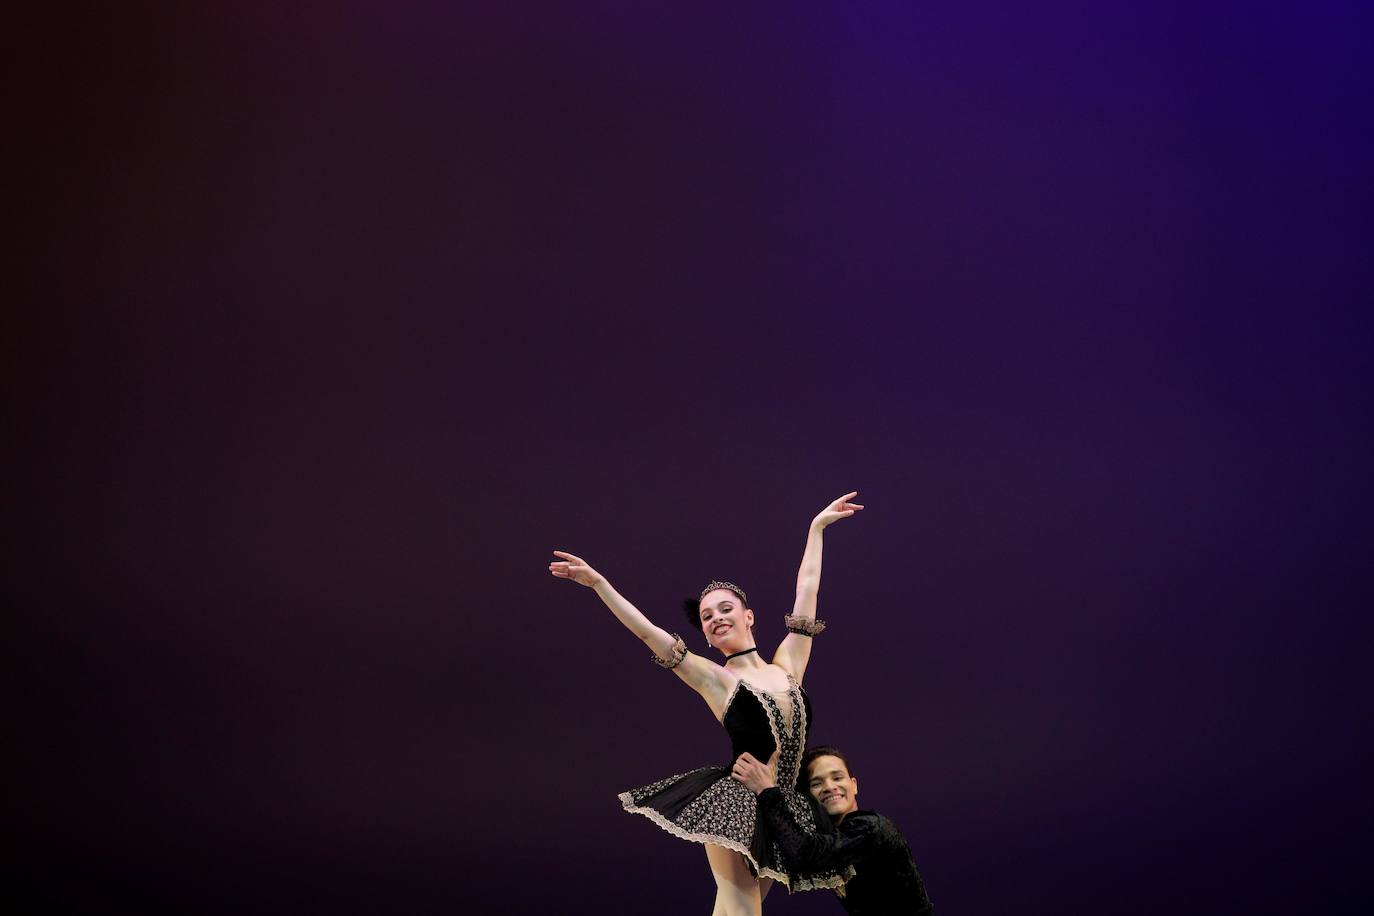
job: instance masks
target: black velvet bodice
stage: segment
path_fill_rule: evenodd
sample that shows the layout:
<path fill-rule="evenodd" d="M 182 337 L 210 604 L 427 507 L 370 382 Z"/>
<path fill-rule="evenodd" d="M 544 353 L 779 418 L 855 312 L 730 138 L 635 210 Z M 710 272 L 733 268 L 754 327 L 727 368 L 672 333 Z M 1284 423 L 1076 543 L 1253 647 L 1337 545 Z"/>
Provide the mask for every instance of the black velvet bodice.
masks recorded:
<path fill-rule="evenodd" d="M 756 690 L 741 682 L 727 708 L 722 722 L 731 740 L 732 752 L 731 762 L 747 751 L 761 762 L 768 763 L 777 749 L 773 728 L 770 724 L 770 712 L 764 704 L 776 705 L 775 701 L 769 692 Z M 798 686 L 788 692 L 794 696 L 800 696 L 804 713 L 803 721 L 809 729 L 812 713 L 810 701 L 805 691 Z M 760 694 L 767 698 L 761 701 Z"/>

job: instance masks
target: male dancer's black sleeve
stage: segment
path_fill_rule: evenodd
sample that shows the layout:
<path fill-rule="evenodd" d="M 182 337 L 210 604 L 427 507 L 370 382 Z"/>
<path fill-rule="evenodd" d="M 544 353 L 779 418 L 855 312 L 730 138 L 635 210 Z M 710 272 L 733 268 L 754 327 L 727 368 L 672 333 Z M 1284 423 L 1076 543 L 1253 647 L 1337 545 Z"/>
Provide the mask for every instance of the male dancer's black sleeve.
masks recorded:
<path fill-rule="evenodd" d="M 767 820 L 772 836 L 790 862 L 808 873 L 840 870 L 877 850 L 882 838 L 882 820 L 879 815 L 865 811 L 856 811 L 848 815 L 830 832 L 807 832 L 802 829 L 788 808 L 781 791 L 774 786 L 758 794 L 758 815 Z"/>
<path fill-rule="evenodd" d="M 900 913 L 915 916 L 933 916 L 933 907 L 904 836 L 890 820 L 872 811 L 857 810 L 846 815 L 837 826 L 812 803 L 818 827 L 813 834 L 803 830 L 777 788 L 768 788 L 758 795 L 758 813 L 789 864 L 801 873 L 838 872 L 854 865 L 856 873 L 837 893 L 850 916 L 895 916 Z"/>

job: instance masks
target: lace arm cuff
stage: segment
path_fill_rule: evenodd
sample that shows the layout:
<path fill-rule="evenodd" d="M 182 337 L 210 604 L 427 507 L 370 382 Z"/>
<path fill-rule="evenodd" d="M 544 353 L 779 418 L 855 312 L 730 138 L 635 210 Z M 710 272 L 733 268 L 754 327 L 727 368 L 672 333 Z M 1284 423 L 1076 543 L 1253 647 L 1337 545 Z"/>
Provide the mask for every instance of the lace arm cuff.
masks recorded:
<path fill-rule="evenodd" d="M 688 651 L 684 641 L 678 634 L 673 633 L 674 642 L 669 649 L 670 657 L 666 660 L 653 653 L 651 657 L 655 663 L 666 669 L 676 668 L 684 659 Z"/>
<path fill-rule="evenodd" d="M 792 633 L 809 637 L 821 633 L 826 627 L 826 623 L 821 619 L 796 616 L 790 614 L 785 616 L 784 620 L 787 630 Z"/>

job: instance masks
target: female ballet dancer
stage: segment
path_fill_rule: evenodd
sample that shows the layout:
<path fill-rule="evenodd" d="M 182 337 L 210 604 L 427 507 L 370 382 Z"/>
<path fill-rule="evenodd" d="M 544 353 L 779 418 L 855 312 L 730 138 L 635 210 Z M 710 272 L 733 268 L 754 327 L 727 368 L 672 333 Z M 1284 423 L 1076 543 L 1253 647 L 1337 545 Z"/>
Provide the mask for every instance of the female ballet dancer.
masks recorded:
<path fill-rule="evenodd" d="M 742 589 L 730 582 L 712 581 L 686 609 L 689 620 L 702 631 L 709 645 L 726 656 L 721 665 L 689 652 L 682 638 L 658 627 L 613 588 L 605 577 L 572 553 L 553 551 L 560 559 L 549 564 L 550 574 L 593 588 L 618 620 L 652 649 L 655 662 L 671 670 L 703 697 L 716 719 L 723 724 L 732 742 L 731 763 L 746 751 L 773 767 L 778 787 L 786 787 L 788 805 L 799 823 L 814 825 L 812 808 L 794 788 L 811 718 L 810 702 L 800 687 L 811 653 L 811 638 L 826 626 L 815 617 L 822 558 L 822 532 L 827 526 L 864 508 L 851 501 L 857 490 L 830 503 L 811 522 L 797 580 L 794 608 L 784 619 L 789 633 L 781 642 L 770 664 L 759 656 L 752 632 L 754 614 Z M 776 879 L 796 890 L 839 886 L 847 876 L 838 873 L 804 874 L 791 870 L 763 824 L 756 824 L 756 796 L 731 776 L 729 765 L 702 767 L 620 795 L 626 810 L 646 816 L 673 835 L 704 845 L 717 888 L 713 916 L 760 916 L 762 899 Z"/>

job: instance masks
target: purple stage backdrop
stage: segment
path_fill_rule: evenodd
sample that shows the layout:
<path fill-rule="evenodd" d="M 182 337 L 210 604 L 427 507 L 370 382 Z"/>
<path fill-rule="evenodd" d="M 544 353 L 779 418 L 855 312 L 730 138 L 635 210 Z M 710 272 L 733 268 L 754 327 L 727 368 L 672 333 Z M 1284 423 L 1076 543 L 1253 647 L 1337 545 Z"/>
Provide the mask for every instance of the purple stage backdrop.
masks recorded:
<path fill-rule="evenodd" d="M 700 698 L 655 665 L 589 590 L 547 576 L 551 549 L 581 553 L 658 623 L 682 630 L 679 602 L 716 576 L 748 588 L 768 654 L 781 636 L 808 519 L 849 488 L 870 508 L 828 532 L 819 614 L 830 622 L 808 670 L 817 739 L 852 754 L 865 801 L 904 828 L 941 914 L 1350 913 L 1370 822 L 1369 694 L 1360 629 L 1370 609 L 1371 182 L 1369 16 L 1361 3 L 780 4 L 276 2 L 94 7 L 11 25 L 25 67 L 17 116 L 42 162 L 17 185 L 39 199 L 38 307 L 13 320 L 5 365 L 24 445 L 10 491 L 19 542 L 12 588 L 18 875 L 46 912 L 703 914 L 714 894 L 703 852 L 620 810 L 617 792 L 729 757 L 729 744 Z M 839 914 L 832 896 L 774 891 L 766 913 Z"/>

